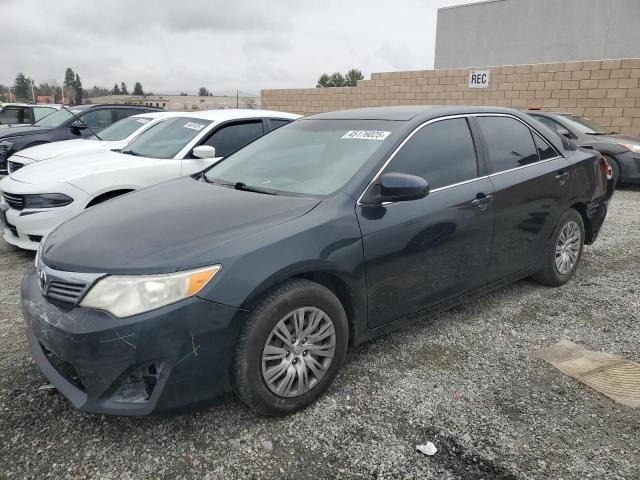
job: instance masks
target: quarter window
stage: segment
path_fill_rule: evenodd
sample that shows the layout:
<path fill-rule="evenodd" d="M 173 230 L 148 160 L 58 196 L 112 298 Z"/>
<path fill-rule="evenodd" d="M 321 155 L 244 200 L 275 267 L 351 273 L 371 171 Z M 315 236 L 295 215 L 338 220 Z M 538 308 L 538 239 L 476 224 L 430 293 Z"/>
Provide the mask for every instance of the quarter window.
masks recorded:
<path fill-rule="evenodd" d="M 9 107 L 4 109 L 0 114 L 0 124 L 14 124 L 23 123 L 22 119 L 23 117 L 22 113 L 22 109 L 18 108 L 13 108 Z"/>
<path fill-rule="evenodd" d="M 486 142 L 490 160 L 493 168 L 493 172 L 499 172 L 530 164 L 538 161 L 538 153 L 534 143 L 531 130 L 521 122 L 508 117 L 478 117 L 479 128 Z"/>
<path fill-rule="evenodd" d="M 274 130 L 283 126 L 291 122 L 293 120 L 283 119 L 270 119 L 270 122 L 271 130 Z"/>
<path fill-rule="evenodd" d="M 220 128 L 213 133 L 203 144 L 215 147 L 216 151 L 216 157 L 225 157 L 246 145 L 264 134 L 263 129 L 262 120 L 252 122 L 231 124 Z"/>
<path fill-rule="evenodd" d="M 437 188 L 476 178 L 478 174 L 476 155 L 473 140 L 466 119 L 461 118 L 439 121 L 428 125 L 416 132 L 398 152 L 386 169 L 387 172 L 405 173 L 420 176 L 427 181 L 431 189 Z"/>

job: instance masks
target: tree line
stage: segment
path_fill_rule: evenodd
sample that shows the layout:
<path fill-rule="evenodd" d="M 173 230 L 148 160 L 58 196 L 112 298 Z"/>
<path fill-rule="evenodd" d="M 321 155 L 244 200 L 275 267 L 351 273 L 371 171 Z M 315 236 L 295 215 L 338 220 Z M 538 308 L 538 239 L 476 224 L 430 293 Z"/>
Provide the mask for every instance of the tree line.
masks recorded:
<path fill-rule="evenodd" d="M 12 85 L 6 85 L 0 84 L 0 101 L 29 102 L 34 101 L 34 97 L 43 96 L 53 97 L 53 103 L 81 104 L 83 99 L 102 96 L 115 95 L 129 95 L 125 82 L 116 83 L 113 89 L 101 86 L 94 86 L 89 89 L 84 89 L 79 74 L 69 67 L 65 71 L 62 87 L 56 79 L 43 81 L 36 83 L 33 79 L 22 72 L 18 73 Z M 145 95 L 141 82 L 135 82 L 132 95 Z M 153 94 L 149 91 L 148 95 Z"/>
<path fill-rule="evenodd" d="M 319 78 L 316 86 L 317 88 L 336 87 L 356 87 L 358 80 L 364 79 L 362 72 L 358 69 L 349 69 L 349 71 L 343 75 L 339 72 L 335 72 L 330 75 L 324 72 Z"/>

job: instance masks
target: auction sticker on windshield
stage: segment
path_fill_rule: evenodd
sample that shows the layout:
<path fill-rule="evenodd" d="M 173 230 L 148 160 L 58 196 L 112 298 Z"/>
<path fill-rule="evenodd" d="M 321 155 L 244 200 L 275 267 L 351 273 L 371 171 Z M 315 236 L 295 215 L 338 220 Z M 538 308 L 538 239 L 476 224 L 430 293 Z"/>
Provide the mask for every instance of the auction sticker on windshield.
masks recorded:
<path fill-rule="evenodd" d="M 145 118 L 144 118 L 137 119 L 137 122 L 144 124 L 148 123 L 149 121 L 149 119 Z"/>
<path fill-rule="evenodd" d="M 185 124 L 184 127 L 187 128 L 193 129 L 198 131 L 204 128 L 204 125 L 192 122 L 189 122 Z"/>
<path fill-rule="evenodd" d="M 375 140 L 382 141 L 386 139 L 392 132 L 386 131 L 360 130 L 355 131 L 349 131 L 344 134 L 341 138 L 346 139 L 354 139 Z"/>

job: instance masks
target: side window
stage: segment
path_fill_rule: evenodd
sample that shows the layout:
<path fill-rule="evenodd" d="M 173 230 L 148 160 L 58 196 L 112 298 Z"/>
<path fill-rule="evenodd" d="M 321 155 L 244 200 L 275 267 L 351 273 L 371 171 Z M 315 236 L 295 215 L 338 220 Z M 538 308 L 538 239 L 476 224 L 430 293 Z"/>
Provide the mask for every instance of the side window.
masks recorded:
<path fill-rule="evenodd" d="M 112 118 L 112 113 L 111 109 L 95 109 L 97 110 L 92 110 L 83 115 L 80 116 L 83 122 L 87 124 L 89 128 L 95 131 L 98 131 L 105 128 L 113 123 Z"/>
<path fill-rule="evenodd" d="M 399 151 L 387 167 L 385 171 L 413 174 L 424 178 L 429 184 L 431 190 L 478 177 L 478 170 L 476 156 L 473 140 L 465 118 L 439 121 L 424 127 L 411 137 Z"/>
<path fill-rule="evenodd" d="M 120 120 L 136 114 L 144 113 L 144 111 L 135 109 L 118 108 L 117 110 L 116 108 L 116 116 L 117 120 Z"/>
<path fill-rule="evenodd" d="M 224 126 L 214 132 L 204 143 L 204 145 L 210 145 L 216 148 L 216 157 L 225 157 L 246 145 L 264 134 L 262 120 L 242 123 L 236 123 Z"/>
<path fill-rule="evenodd" d="M 0 114 L 0 124 L 13 124 L 22 123 L 22 114 L 21 109 L 12 107 L 6 107 Z"/>
<path fill-rule="evenodd" d="M 33 120 L 36 122 L 45 117 L 55 112 L 56 110 L 57 109 L 46 107 L 34 107 L 33 111 L 35 119 Z"/>
<path fill-rule="evenodd" d="M 269 119 L 270 124 L 271 128 L 271 131 L 275 130 L 291 122 L 293 120 L 285 119 Z"/>
<path fill-rule="evenodd" d="M 534 143 L 530 128 L 516 120 L 508 117 L 478 117 L 477 119 L 480 130 L 485 140 L 494 174 L 495 173 L 530 164 L 538 161 L 538 153 Z"/>
<path fill-rule="evenodd" d="M 536 133 L 534 131 L 534 139 L 540 160 L 544 160 L 554 158 L 558 156 L 558 155 L 554 148 L 550 145 Z"/>

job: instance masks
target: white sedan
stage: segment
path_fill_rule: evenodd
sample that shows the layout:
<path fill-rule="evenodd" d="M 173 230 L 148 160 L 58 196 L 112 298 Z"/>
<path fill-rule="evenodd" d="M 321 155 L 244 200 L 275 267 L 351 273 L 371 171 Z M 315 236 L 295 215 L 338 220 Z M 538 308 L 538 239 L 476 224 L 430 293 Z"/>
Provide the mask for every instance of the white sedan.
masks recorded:
<path fill-rule="evenodd" d="M 149 112 L 125 118 L 111 125 L 103 130 L 97 136 L 48 143 L 27 148 L 19 151 L 8 159 L 8 173 L 13 173 L 24 166 L 35 162 L 63 157 L 81 153 L 85 154 L 93 151 L 110 150 L 120 150 L 141 133 L 167 118 L 174 117 L 181 114 L 177 112 Z"/>
<path fill-rule="evenodd" d="M 37 250 L 40 240 L 61 223 L 92 206 L 120 195 L 177 177 L 196 173 L 261 136 L 299 117 L 289 113 L 255 110 L 213 110 L 209 111 L 174 113 L 174 117 L 166 119 L 137 136 L 119 152 L 109 150 L 74 155 L 27 165 L 0 181 L 1 200 L 0 205 L 0 219 L 4 224 L 3 237 L 8 243 L 24 249 Z"/>

